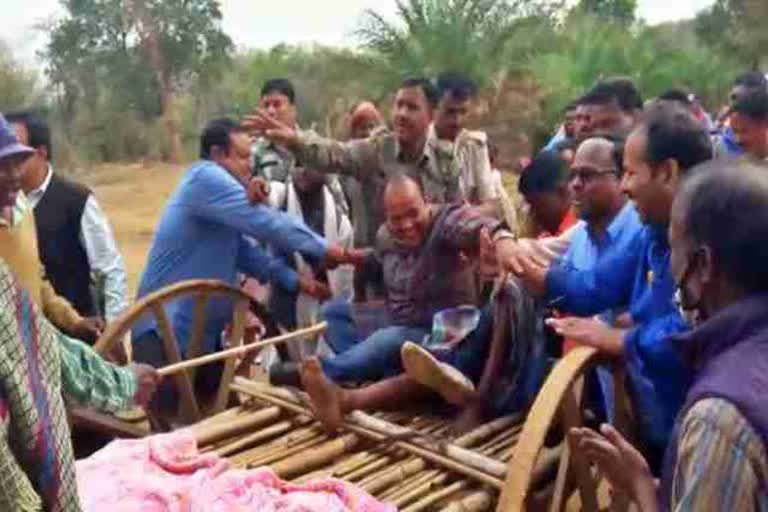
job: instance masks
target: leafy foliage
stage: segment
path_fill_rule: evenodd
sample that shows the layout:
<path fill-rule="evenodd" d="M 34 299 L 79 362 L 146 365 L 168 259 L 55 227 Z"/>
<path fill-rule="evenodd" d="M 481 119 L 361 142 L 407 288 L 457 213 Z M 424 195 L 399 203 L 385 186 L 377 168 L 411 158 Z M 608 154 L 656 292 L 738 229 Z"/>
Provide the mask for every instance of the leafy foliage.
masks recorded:
<path fill-rule="evenodd" d="M 716 0 L 712 6 L 698 14 L 696 18 L 696 31 L 701 40 L 711 46 L 729 54 L 742 65 L 755 69 L 768 65 L 768 33 L 765 29 L 765 22 L 768 18 L 768 3 L 764 0 Z"/>

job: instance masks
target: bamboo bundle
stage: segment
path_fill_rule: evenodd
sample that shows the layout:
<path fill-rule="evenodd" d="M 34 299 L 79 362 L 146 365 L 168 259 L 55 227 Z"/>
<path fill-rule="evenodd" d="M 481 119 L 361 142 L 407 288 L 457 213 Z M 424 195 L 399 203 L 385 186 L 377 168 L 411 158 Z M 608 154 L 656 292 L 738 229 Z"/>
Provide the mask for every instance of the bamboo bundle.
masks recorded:
<path fill-rule="evenodd" d="M 468 455 L 466 451 L 457 446 L 455 450 L 450 450 L 452 454 L 438 452 L 426 446 L 398 440 L 394 445 L 418 456 L 500 489 L 503 481 L 499 478 L 504 476 L 506 470 L 503 464 L 486 458 L 478 454 Z M 231 387 L 235 391 L 249 394 L 262 400 L 288 409 L 300 414 L 309 414 L 307 410 L 302 407 L 276 397 L 254 391 L 249 380 L 237 377 Z M 390 436 L 369 428 L 345 422 L 344 426 L 345 430 L 362 435 L 375 441 L 386 441 Z M 466 464 L 462 457 L 468 457 L 470 464 Z M 471 465 L 480 463 L 482 468 Z M 502 476 L 498 476 L 500 469 Z"/>

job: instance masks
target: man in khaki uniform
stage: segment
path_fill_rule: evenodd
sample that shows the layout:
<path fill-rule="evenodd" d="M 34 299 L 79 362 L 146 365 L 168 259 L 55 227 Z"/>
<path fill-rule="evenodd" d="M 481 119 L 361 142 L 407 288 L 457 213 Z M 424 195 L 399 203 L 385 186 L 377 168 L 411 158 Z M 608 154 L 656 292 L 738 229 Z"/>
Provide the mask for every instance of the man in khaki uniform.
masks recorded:
<path fill-rule="evenodd" d="M 427 201 L 440 203 L 464 200 L 460 183 L 461 170 L 452 150 L 444 151 L 432 144 L 427 144 L 429 130 L 439 98 L 436 88 L 427 80 L 420 77 L 404 80 L 397 92 L 393 112 L 393 131 L 379 131 L 367 139 L 342 142 L 323 138 L 311 132 L 300 131 L 262 110 L 245 119 L 244 124 L 272 142 L 290 150 L 303 165 L 324 172 L 351 175 L 360 180 L 362 191 L 367 203 L 371 205 L 371 216 L 369 220 L 374 234 L 384 220 L 382 201 L 383 187 L 387 176 L 397 172 L 403 172 L 417 179 L 423 188 Z"/>
<path fill-rule="evenodd" d="M 479 131 L 470 131 L 464 127 L 470 111 L 472 102 L 476 94 L 476 85 L 467 77 L 458 73 L 446 72 L 438 76 L 437 85 L 439 100 L 434 116 L 434 120 L 429 132 L 427 144 L 435 148 L 436 152 L 452 154 L 460 170 L 459 183 L 462 197 L 468 201 L 475 204 L 487 202 L 497 197 L 497 192 L 494 188 L 486 133 Z"/>

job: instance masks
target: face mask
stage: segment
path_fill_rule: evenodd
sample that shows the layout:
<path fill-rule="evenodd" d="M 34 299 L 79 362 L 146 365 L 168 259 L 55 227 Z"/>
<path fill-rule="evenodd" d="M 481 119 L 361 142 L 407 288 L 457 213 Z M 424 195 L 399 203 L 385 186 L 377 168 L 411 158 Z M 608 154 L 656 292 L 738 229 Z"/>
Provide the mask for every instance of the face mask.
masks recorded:
<path fill-rule="evenodd" d="M 694 261 L 698 253 L 693 253 L 687 262 L 681 277 L 676 286 L 674 300 L 680 315 L 690 326 L 696 326 L 701 320 L 701 299 L 696 300 L 692 299 L 686 291 L 685 286 L 692 273 L 694 266 Z"/>

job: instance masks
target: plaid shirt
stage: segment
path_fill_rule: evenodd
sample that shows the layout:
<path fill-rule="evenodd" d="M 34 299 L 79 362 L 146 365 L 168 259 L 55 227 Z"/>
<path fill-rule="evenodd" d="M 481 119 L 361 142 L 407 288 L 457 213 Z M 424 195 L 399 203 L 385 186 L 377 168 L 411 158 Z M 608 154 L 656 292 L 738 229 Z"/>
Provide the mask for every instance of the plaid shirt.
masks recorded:
<path fill-rule="evenodd" d="M 737 408 L 727 401 L 719 398 L 709 398 L 698 401 L 691 407 L 682 422 L 672 493 L 670 511 L 699 511 L 703 510 L 732 511 L 753 510 L 763 512 L 768 512 L 768 457 L 761 439 Z"/>
<path fill-rule="evenodd" d="M 385 225 L 380 229 L 375 255 L 376 261 L 382 266 L 388 306 L 392 321 L 396 324 L 430 327 L 435 314 L 443 310 L 463 305 L 477 305 L 478 300 L 473 262 L 467 253 L 478 250 L 480 230 L 485 227 L 492 231 L 502 225 L 500 221 L 484 216 L 475 207 L 455 205 L 433 206 L 431 224 L 425 243 L 416 249 L 401 246 L 389 233 Z"/>
<path fill-rule="evenodd" d="M 62 394 L 102 410 L 113 411 L 127 405 L 135 393 L 136 385 L 132 372 L 109 365 L 88 347 L 78 341 L 67 338 L 54 329 L 40 313 L 27 292 L 21 289 L 4 263 L 0 263 L 0 510 L 25 511 L 29 510 L 80 511 L 75 481 L 72 449 Z"/>

